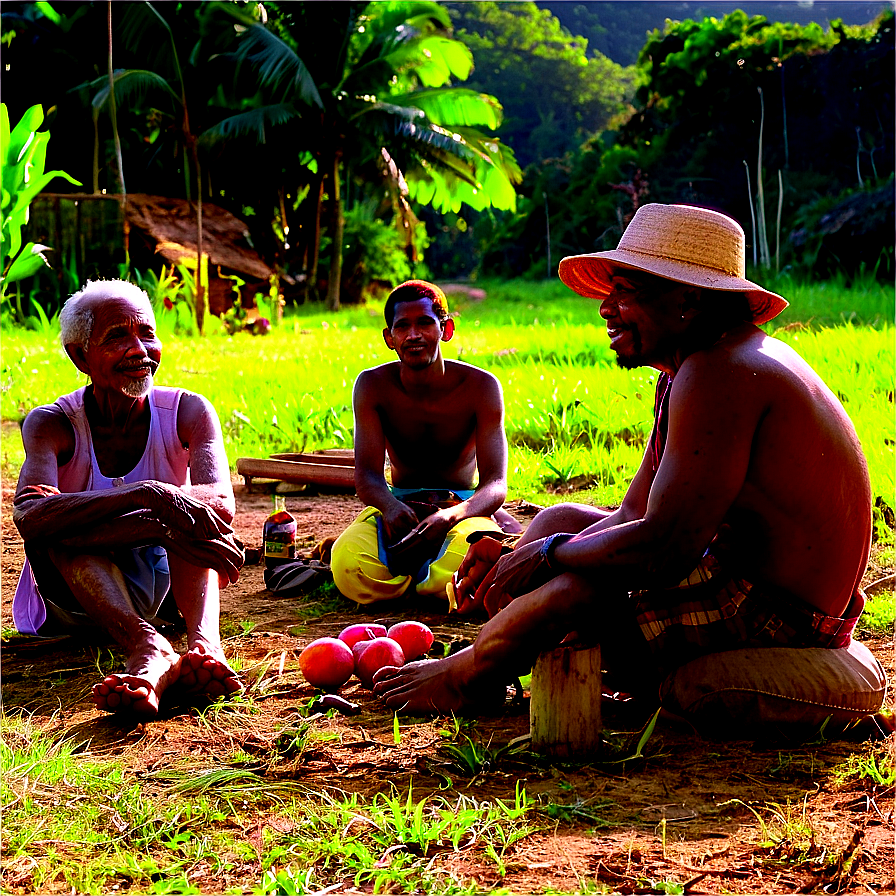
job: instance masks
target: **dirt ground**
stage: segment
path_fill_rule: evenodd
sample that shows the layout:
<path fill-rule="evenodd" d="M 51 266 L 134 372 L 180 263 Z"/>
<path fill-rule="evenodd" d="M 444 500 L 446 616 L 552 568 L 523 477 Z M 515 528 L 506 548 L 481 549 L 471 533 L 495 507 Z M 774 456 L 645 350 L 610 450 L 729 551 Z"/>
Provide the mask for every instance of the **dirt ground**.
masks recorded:
<path fill-rule="evenodd" d="M 474 848 L 446 854 L 441 863 L 469 880 L 472 892 L 504 888 L 510 893 L 650 892 L 724 893 L 894 893 L 894 791 L 855 776 L 838 785 L 829 770 L 869 745 L 822 741 L 810 745 L 764 742 L 712 743 L 662 718 L 641 759 L 616 766 L 551 763 L 524 754 L 495 762 L 472 778 L 450 768 L 451 792 L 512 801 L 518 779 L 545 810 L 537 814 L 540 831 L 510 849 L 502 878 L 495 864 Z M 158 720 L 137 726 L 95 711 L 88 695 L 97 675 L 97 652 L 107 646 L 4 637 L 2 653 L 2 694 L 5 713 L 25 710 L 49 729 L 90 742 L 93 752 L 116 756 L 138 776 L 192 756 L 226 757 L 235 749 L 261 755 L 290 721 L 298 719 L 314 692 L 298 672 L 298 652 L 312 638 L 336 634 L 350 622 L 415 618 L 428 624 L 442 643 L 474 638 L 479 624 L 443 616 L 437 606 L 391 607 L 366 616 L 347 601 L 332 598 L 323 609 L 304 599 L 278 599 L 265 590 L 261 565 L 246 566 L 238 583 L 224 591 L 222 627 L 227 655 L 239 658 L 257 710 L 229 731 L 197 725 L 195 708 L 165 704 Z M 393 716 L 354 680 L 340 692 L 361 706 L 359 715 L 323 717 L 315 723 L 338 737 L 318 743 L 289 774 L 306 785 L 369 794 L 388 788 L 387 781 L 422 796 L 444 785 L 447 765 L 440 748 L 445 720 L 403 719 L 400 744 L 393 743 Z M 296 494 L 286 498 L 306 545 L 339 533 L 361 508 L 356 496 L 344 494 Z M 24 555 L 10 518 L 11 482 L 3 481 L 2 618 L 4 633 L 11 629 L 11 600 Z M 464 730 L 477 742 L 495 748 L 529 732 L 528 711 L 524 700 Z M 248 547 L 260 547 L 263 520 L 271 508 L 271 495 L 237 486 L 236 533 Z M 192 880 L 203 893 L 218 893 L 236 885 L 249 892 L 263 874 L 260 862 L 245 861 L 230 871 L 199 873 Z M 813 831 L 808 848 L 801 848 L 785 830 L 777 837 L 772 806 L 793 807 Z M 250 844 L 284 823 L 272 808 L 240 824 Z M 23 869 L 4 863 L 0 877 L 3 893 L 31 893 Z M 888 670 L 893 670 L 893 641 L 858 632 Z M 606 729 L 635 730 L 644 719 L 607 715 Z M 327 892 L 364 892 L 348 881 L 331 881 Z M 525 522 L 525 506 L 509 507 Z M 881 577 L 881 570 L 871 570 L 868 581 Z"/>

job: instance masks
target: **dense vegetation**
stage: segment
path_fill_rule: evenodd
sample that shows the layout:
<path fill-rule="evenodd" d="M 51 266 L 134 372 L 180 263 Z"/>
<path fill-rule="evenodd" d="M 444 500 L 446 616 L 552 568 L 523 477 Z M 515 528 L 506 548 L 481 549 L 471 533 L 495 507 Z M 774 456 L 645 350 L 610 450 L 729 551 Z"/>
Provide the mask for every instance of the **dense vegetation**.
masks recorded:
<path fill-rule="evenodd" d="M 673 14 L 675 4 L 563 4 L 555 18 L 541 3 L 266 3 L 112 4 L 111 30 L 107 30 L 107 3 L 4 3 L 2 14 L 7 103 L 13 123 L 34 103 L 43 106 L 52 134 L 46 167 L 64 170 L 94 192 L 127 190 L 216 202 L 247 222 L 254 246 L 279 272 L 296 278 L 309 297 L 338 302 L 340 285 L 354 299 L 370 288 L 414 274 L 445 279 L 465 275 L 553 277 L 560 256 L 613 246 L 635 205 L 648 201 L 705 203 L 741 220 L 761 276 L 798 264 L 814 276 L 865 270 L 892 276 L 893 10 L 868 26 L 779 23 L 735 10 L 718 18 L 671 20 L 643 40 L 643 17 Z M 44 271 L 36 277 L 35 295 L 51 315 L 70 284 Z M 608 51 L 641 30 L 638 63 L 625 67 Z M 763 9 L 779 7 L 805 22 L 806 10 L 769 3 Z M 74 271 L 70 279 L 120 272 L 94 269 Z M 692 11 L 720 14 L 726 4 L 707 4 Z M 115 94 L 107 87 L 109 65 L 114 69 Z M 871 13 L 880 5 L 853 4 Z"/>

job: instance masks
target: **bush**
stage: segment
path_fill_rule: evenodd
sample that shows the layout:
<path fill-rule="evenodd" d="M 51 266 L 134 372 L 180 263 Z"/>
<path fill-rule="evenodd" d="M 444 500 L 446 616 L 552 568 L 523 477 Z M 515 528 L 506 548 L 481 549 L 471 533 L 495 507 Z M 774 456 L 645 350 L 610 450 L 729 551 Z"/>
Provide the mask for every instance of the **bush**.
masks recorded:
<path fill-rule="evenodd" d="M 343 270 L 350 273 L 343 283 L 342 299 L 346 302 L 361 302 L 380 298 L 397 284 L 414 277 L 426 276 L 424 264 L 411 260 L 412 250 L 400 229 L 400 221 L 389 224 L 375 217 L 367 206 L 358 206 L 346 213 L 343 252 Z M 422 252 L 428 243 L 424 226 L 417 221 L 414 241 L 418 252 Z"/>

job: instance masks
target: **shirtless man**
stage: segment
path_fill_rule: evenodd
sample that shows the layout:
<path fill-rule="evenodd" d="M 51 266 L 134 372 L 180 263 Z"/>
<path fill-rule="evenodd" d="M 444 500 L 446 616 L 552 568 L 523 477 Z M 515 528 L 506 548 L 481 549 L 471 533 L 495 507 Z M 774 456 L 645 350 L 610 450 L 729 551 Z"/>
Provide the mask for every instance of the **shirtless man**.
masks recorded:
<path fill-rule="evenodd" d="M 710 210 L 653 204 L 640 208 L 615 251 L 565 258 L 560 265 L 560 279 L 582 295 L 598 299 L 612 348 L 622 367 L 650 366 L 659 371 L 656 422 L 645 455 L 620 508 L 612 513 L 573 503 L 542 510 L 515 548 L 459 596 L 461 607 L 484 606 L 490 617 L 472 646 L 446 659 L 380 670 L 373 690 L 392 708 L 419 711 L 469 711 L 503 695 L 505 682 L 576 630 L 600 642 L 605 669 L 630 676 L 620 689 L 635 691 L 633 684 L 651 685 L 695 656 L 748 646 L 846 647 L 865 601 L 859 587 L 868 557 L 871 534 L 871 495 L 866 463 L 852 423 L 834 394 L 793 350 L 757 328 L 786 307 L 786 300 L 744 279 L 744 235 L 737 222 Z M 481 557 L 495 563 L 500 547 L 486 538 L 472 547 L 457 575 L 464 578 Z"/>
<path fill-rule="evenodd" d="M 24 458 L 14 503 L 14 520 L 24 540 L 27 558 L 14 599 L 14 620 L 20 632 L 51 636 L 96 626 L 106 630 L 129 654 L 122 673 L 108 675 L 92 689 L 97 709 L 155 717 L 163 691 L 175 684 L 187 692 L 221 696 L 242 690 L 242 684 L 225 660 L 219 636 L 219 585 L 236 581 L 243 557 L 230 528 L 235 506 L 219 423 L 213 408 L 201 395 L 152 384 L 162 354 L 152 308 L 144 291 L 125 281 L 94 281 L 71 297 L 60 314 L 61 340 L 76 368 L 90 377 L 90 384 L 28 414 L 23 427 Z M 152 624 L 169 589 L 188 629 L 188 651 L 181 657 Z"/>
<path fill-rule="evenodd" d="M 520 532 L 519 524 L 501 508 L 506 496 L 507 453 L 502 390 L 494 376 L 476 367 L 443 358 L 440 345 L 453 337 L 454 327 L 443 291 L 429 282 L 413 280 L 396 287 L 386 301 L 383 338 L 399 359 L 360 373 L 353 392 L 356 490 L 367 507 L 336 542 L 332 551 L 333 578 L 341 593 L 363 605 L 398 597 L 416 585 L 416 593 L 452 598 L 445 590 L 466 552 L 468 535 L 477 531 Z M 387 451 L 391 467 L 391 487 L 387 483 L 383 468 Z"/>

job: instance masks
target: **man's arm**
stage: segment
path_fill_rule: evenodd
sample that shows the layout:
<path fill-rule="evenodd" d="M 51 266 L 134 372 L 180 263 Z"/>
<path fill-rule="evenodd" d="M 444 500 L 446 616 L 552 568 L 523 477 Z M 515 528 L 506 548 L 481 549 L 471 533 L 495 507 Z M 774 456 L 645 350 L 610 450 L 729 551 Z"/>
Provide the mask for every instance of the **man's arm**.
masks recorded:
<path fill-rule="evenodd" d="M 178 410 L 177 431 L 182 443 L 189 449 L 190 484 L 188 492 L 192 497 L 208 506 L 226 523 L 231 523 L 235 514 L 235 502 L 219 419 L 212 404 L 201 395 L 187 392 L 182 395 Z"/>
<path fill-rule="evenodd" d="M 754 437 L 768 403 L 755 385 L 753 370 L 729 362 L 720 365 L 711 353 L 698 353 L 687 360 L 676 376 L 671 396 L 668 438 L 663 457 L 650 491 L 644 515 L 590 536 L 586 533 L 558 546 L 553 556 L 556 565 L 568 569 L 600 568 L 621 570 L 632 589 L 672 580 L 691 571 L 745 485 Z"/>
<path fill-rule="evenodd" d="M 375 372 L 368 370 L 361 373 L 356 380 L 353 391 L 355 483 L 358 496 L 365 505 L 377 508 L 382 513 L 385 529 L 395 542 L 419 522 L 413 511 L 394 496 L 388 486 L 384 475 L 385 453 L 385 436 L 376 405 L 377 380 Z"/>
<path fill-rule="evenodd" d="M 61 458 L 69 458 L 74 448 L 74 435 L 66 415 L 51 407 L 41 407 L 29 414 L 23 427 L 23 439 L 26 455 L 20 474 L 13 510 L 13 519 L 24 540 L 48 540 L 69 548 L 100 551 L 151 543 L 173 546 L 187 559 L 195 552 L 197 561 L 211 553 L 222 556 L 219 563 L 207 564 L 232 577 L 239 551 L 226 541 L 232 533 L 230 526 L 212 507 L 188 497 L 173 485 L 152 481 L 132 484 L 108 490 L 62 494 L 58 490 L 58 471 Z M 200 541 L 208 544 L 200 548 Z"/>
<path fill-rule="evenodd" d="M 601 583 L 612 589 L 633 590 L 676 581 L 692 570 L 743 488 L 749 465 L 753 439 L 767 405 L 750 370 L 730 364 L 718 366 L 708 354 L 701 353 L 687 360 L 677 375 L 671 396 L 669 433 L 661 464 L 651 484 L 642 516 L 634 515 L 648 472 L 644 461 L 634 484 L 639 490 L 621 513 L 551 547 L 550 575 L 565 571 L 599 571 Z M 536 541 L 500 559 L 492 583 L 483 583 L 494 593 L 477 595 L 488 607 L 499 608 L 513 597 L 526 592 L 528 584 L 544 576 L 546 560 L 538 555 L 544 543 Z"/>

